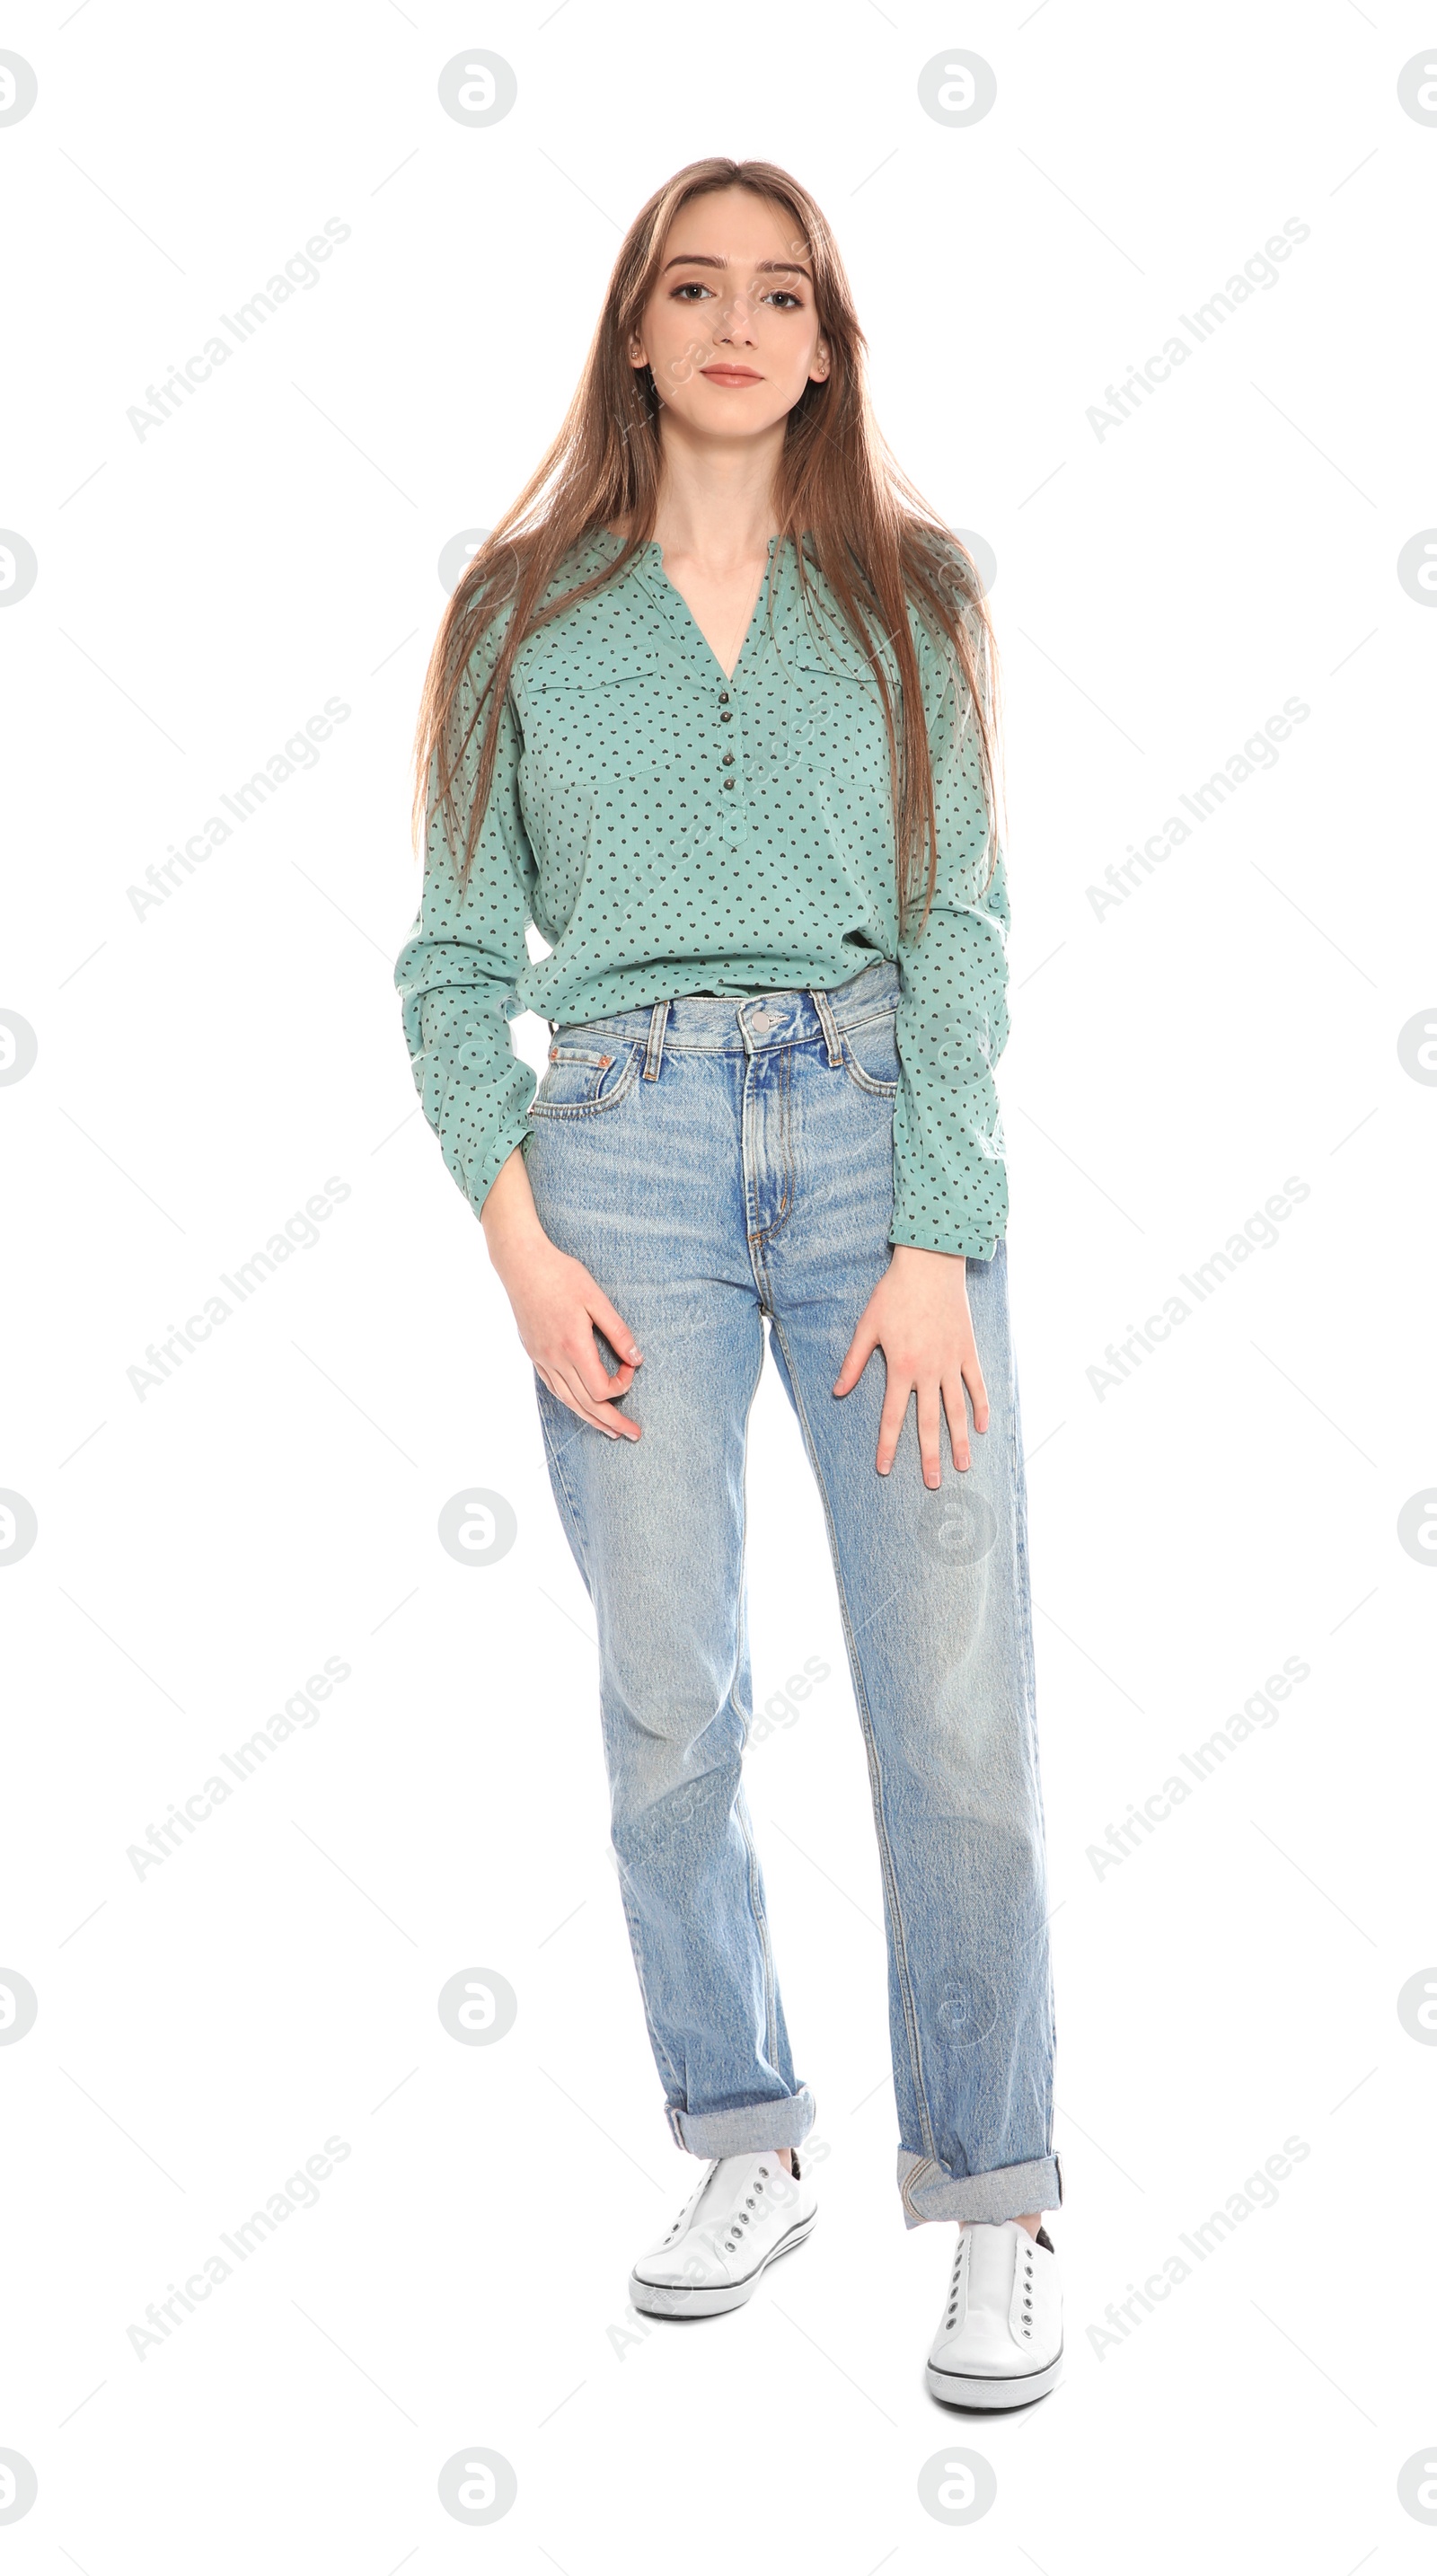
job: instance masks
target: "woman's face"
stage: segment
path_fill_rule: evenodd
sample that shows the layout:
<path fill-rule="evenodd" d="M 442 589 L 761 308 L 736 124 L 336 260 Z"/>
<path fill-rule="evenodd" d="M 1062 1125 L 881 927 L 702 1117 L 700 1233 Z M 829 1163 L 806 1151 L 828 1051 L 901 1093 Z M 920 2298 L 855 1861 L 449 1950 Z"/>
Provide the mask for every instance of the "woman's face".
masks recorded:
<path fill-rule="evenodd" d="M 699 437 L 748 437 L 769 430 L 792 410 L 808 382 L 826 380 L 830 357 L 819 331 L 807 251 L 782 209 L 749 190 L 735 187 L 691 198 L 675 218 L 663 251 L 660 271 L 628 353 L 634 366 L 651 365 L 660 402 Z"/>

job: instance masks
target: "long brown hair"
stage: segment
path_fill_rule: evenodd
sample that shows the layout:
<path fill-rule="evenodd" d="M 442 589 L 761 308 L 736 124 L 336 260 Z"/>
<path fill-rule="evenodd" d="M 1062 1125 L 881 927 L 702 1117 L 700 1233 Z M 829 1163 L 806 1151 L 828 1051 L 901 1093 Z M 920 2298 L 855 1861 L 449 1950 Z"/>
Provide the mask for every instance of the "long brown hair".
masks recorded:
<path fill-rule="evenodd" d="M 737 185 L 773 203 L 793 225 L 792 256 L 811 266 L 818 325 L 832 360 L 826 382 L 809 382 L 790 412 L 772 500 L 780 539 L 794 538 L 803 596 L 812 613 L 806 548 L 878 681 L 888 736 L 900 922 L 906 923 L 921 874 L 925 921 L 937 877 L 936 810 L 919 664 L 909 621 L 910 606 L 956 661 L 976 729 L 988 813 L 991 875 L 998 847 L 994 785 L 998 732 L 998 667 L 991 621 L 973 560 L 897 467 L 874 421 L 865 383 L 865 344 L 841 259 L 825 218 L 808 192 L 774 163 L 713 157 L 688 165 L 654 193 L 635 218 L 620 249 L 585 367 L 563 425 L 529 482 L 474 554 L 442 620 L 426 674 L 415 740 L 415 836 L 441 809 L 451 852 L 460 838 L 454 786 L 486 705 L 501 708 L 518 649 L 529 636 L 613 578 L 652 537 L 661 485 L 660 399 L 650 368 L 635 369 L 627 353 L 658 275 L 670 226 L 689 199 Z M 626 531 L 621 554 L 546 606 L 540 605 L 567 553 L 606 525 Z M 467 881 L 492 781 L 499 728 L 486 722 L 459 873 Z M 460 723 L 467 671 L 489 628 L 513 602 L 508 626 L 466 723 Z M 886 646 L 897 685 L 897 708 L 882 657 Z"/>

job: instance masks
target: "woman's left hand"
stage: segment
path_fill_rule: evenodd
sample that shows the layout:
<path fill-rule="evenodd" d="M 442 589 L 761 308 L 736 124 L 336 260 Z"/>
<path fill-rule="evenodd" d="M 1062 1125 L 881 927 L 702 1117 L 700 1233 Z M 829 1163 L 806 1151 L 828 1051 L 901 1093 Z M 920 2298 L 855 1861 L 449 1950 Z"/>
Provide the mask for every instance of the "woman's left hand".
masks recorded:
<path fill-rule="evenodd" d="M 972 1398 L 974 1430 L 981 1434 L 988 1428 L 989 1408 L 968 1305 L 965 1257 L 900 1245 L 893 1248 L 890 1266 L 862 1313 L 832 1393 L 842 1398 L 856 1385 L 874 1348 L 882 1346 L 887 1371 L 875 1466 L 881 1475 L 890 1472 L 911 1394 L 916 1392 L 918 1433 L 923 1482 L 930 1488 L 939 1487 L 942 1416 L 946 1410 L 954 1465 L 963 1471 L 971 1465 L 964 1386 Z"/>

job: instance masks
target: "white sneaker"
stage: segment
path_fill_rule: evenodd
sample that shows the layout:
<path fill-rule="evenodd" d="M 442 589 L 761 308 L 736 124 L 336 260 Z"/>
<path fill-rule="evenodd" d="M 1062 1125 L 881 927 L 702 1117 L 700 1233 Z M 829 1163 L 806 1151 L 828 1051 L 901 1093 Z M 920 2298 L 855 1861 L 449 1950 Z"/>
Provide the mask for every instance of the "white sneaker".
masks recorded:
<path fill-rule="evenodd" d="M 815 2223 L 816 2205 L 812 2184 L 802 2176 L 799 2152 L 795 2151 L 792 2177 L 773 2151 L 732 2155 L 715 2160 L 666 2235 L 640 2257 L 629 2280 L 633 2306 L 652 2314 L 706 2316 L 721 2313 L 746 2303 L 769 2265 L 804 2242 Z"/>
<path fill-rule="evenodd" d="M 1056 2253 L 1044 2229 L 1035 2241 L 1016 2219 L 998 2223 L 965 2222 L 961 2227 L 948 2301 L 929 2355 L 925 2380 L 930 2393 L 949 2404 L 998 2410 L 1023 2405 L 1048 2393 L 1060 2378 L 1063 2346 L 1060 2290 Z"/>

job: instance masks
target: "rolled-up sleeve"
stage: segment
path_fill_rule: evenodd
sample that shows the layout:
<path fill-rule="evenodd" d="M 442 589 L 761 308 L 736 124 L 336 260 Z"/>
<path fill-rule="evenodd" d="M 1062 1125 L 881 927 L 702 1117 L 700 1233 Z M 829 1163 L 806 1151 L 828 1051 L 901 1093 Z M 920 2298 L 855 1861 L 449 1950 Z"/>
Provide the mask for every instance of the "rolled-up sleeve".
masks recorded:
<path fill-rule="evenodd" d="M 522 817 L 517 779 L 524 744 L 517 711 L 507 694 L 497 711 L 487 705 L 481 722 L 499 727 L 493 781 L 467 884 L 461 892 L 457 861 L 449 850 L 441 814 L 430 811 L 421 909 L 394 968 L 414 1080 L 426 1119 L 440 1141 L 445 1163 L 477 1214 L 501 1167 L 532 1128 L 527 1112 L 535 1086 L 531 1069 L 514 1051 L 508 1022 L 523 1008 L 516 987 L 528 959 L 527 930 L 537 869 Z M 476 729 L 454 786 L 461 850 L 476 787 L 480 746 Z M 472 665 L 461 688 L 461 721 L 466 725 L 485 672 Z M 486 669 L 500 638 L 493 628 L 486 640 Z"/>
<path fill-rule="evenodd" d="M 994 844 L 971 701 L 957 671 L 944 671 L 939 705 L 929 724 L 938 826 L 936 887 L 925 926 L 898 942 L 902 990 L 895 1022 L 901 1077 L 894 1114 L 894 1210 L 889 1242 L 989 1260 L 1006 1230 L 1008 1211 L 1006 1160 L 994 1072 L 1008 1035 L 1007 978 L 1008 899 L 1002 849 L 989 873 Z M 926 679 L 936 668 L 933 646 L 920 648 Z"/>

